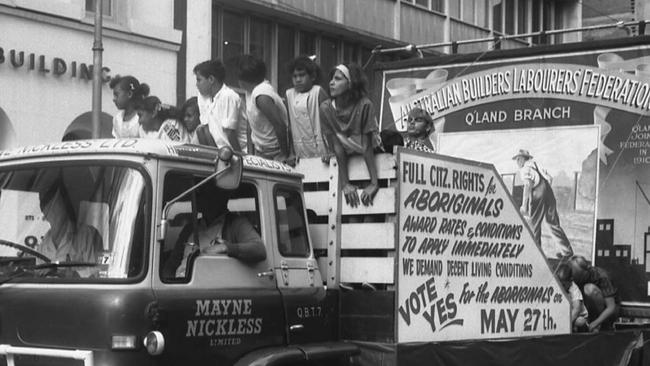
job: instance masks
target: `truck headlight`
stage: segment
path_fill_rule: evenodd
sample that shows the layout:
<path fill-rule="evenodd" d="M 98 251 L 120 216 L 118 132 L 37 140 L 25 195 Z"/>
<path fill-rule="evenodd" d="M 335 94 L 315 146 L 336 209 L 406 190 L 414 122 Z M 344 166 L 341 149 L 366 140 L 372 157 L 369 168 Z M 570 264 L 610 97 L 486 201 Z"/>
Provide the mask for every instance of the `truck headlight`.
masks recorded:
<path fill-rule="evenodd" d="M 144 337 L 143 342 L 146 349 L 150 355 L 159 355 L 163 352 L 165 344 L 164 337 L 161 332 L 157 331 L 151 331 Z"/>
<path fill-rule="evenodd" d="M 132 335 L 112 335 L 111 346 L 113 350 L 121 350 L 136 349 L 136 336 Z"/>

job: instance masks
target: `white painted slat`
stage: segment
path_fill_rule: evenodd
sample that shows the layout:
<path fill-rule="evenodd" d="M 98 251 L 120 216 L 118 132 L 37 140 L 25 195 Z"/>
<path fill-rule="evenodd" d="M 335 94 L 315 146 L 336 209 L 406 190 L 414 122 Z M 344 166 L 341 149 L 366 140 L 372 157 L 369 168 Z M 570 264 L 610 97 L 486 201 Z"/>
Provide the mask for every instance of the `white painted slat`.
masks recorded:
<path fill-rule="evenodd" d="M 377 167 L 378 179 L 394 179 L 396 176 L 396 161 L 394 155 L 390 154 L 377 154 L 375 157 L 375 166 Z M 368 180 L 370 178 L 365 161 L 361 155 L 354 155 L 348 161 L 349 180 Z"/>
<path fill-rule="evenodd" d="M 394 258 L 388 257 L 374 258 L 376 257 L 343 257 L 341 260 L 341 272 L 340 276 L 341 282 L 361 283 L 363 282 L 387 284 L 394 284 Z"/>
<path fill-rule="evenodd" d="M 383 249 L 390 250 L 395 249 L 395 223 L 386 222 L 388 223 L 365 223 L 343 224 L 342 233 L 342 249 Z"/>
<path fill-rule="evenodd" d="M 365 206 L 361 204 L 354 208 L 347 204 L 344 197 L 342 197 L 342 215 L 356 215 L 379 214 L 390 214 L 395 213 L 395 187 L 389 187 L 387 188 L 380 188 L 374 198 L 372 206 Z M 358 189 L 358 194 L 360 198 L 362 190 Z"/>
<path fill-rule="evenodd" d="M 355 215 L 378 214 L 390 214 L 395 213 L 395 188 L 393 187 L 379 189 L 373 201 L 373 205 L 369 206 L 365 206 L 361 205 L 354 208 L 343 202 L 342 207 L 342 215 Z M 304 192 L 306 209 L 310 209 L 314 211 L 318 217 L 328 215 L 328 198 L 329 192 L 325 191 L 312 191 L 310 192 Z M 362 191 L 360 188 L 357 194 L 361 195 Z"/>
<path fill-rule="evenodd" d="M 329 193 L 328 191 L 313 191 L 309 192 L 304 192 L 305 200 L 305 205 L 306 209 L 311 210 L 315 212 L 317 216 L 324 216 L 328 215 Z"/>
<path fill-rule="evenodd" d="M 303 183 L 325 182 L 329 182 L 329 165 L 322 162 L 320 158 L 301 158 L 296 165 L 295 170 L 303 174 L 304 176 Z"/>
<path fill-rule="evenodd" d="M 325 182 L 329 182 L 329 177 L 330 173 L 328 164 L 323 164 L 320 158 L 305 158 L 300 160 L 294 169 L 304 175 L 303 183 Z M 379 179 L 394 179 L 396 176 L 396 161 L 394 155 L 390 154 L 377 154 L 375 157 L 375 165 L 377 169 Z M 370 180 L 369 174 L 363 157 L 359 155 L 354 155 L 348 161 L 349 180 Z"/>
<path fill-rule="evenodd" d="M 364 223 L 342 224 L 342 249 L 380 249 L 391 250 L 395 249 L 395 239 L 394 235 L 395 231 L 395 223 Z M 314 249 L 327 249 L 327 224 L 309 224 L 310 235 Z"/>

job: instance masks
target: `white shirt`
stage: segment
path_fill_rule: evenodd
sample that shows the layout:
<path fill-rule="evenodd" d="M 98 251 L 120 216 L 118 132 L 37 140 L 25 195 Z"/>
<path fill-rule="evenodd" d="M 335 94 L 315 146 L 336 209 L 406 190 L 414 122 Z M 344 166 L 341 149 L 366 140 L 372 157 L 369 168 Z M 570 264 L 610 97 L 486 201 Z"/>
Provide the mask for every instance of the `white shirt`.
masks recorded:
<path fill-rule="evenodd" d="M 196 250 L 200 250 L 208 247 L 214 244 L 218 239 L 222 239 L 222 233 L 225 220 L 226 214 L 223 214 L 210 224 L 210 226 L 206 225 L 205 220 L 198 221 L 198 236 L 199 244 L 198 248 L 196 243 L 186 243 L 184 249 L 183 258 L 179 266 L 176 271 L 176 277 L 185 277 L 187 262 L 190 255 Z M 191 241 L 192 237 L 191 235 L 189 240 Z"/>
<path fill-rule="evenodd" d="M 159 130 L 155 131 L 145 131 L 140 125 L 139 130 L 139 137 L 146 139 L 157 139 L 165 141 L 171 141 L 189 143 L 193 140 L 184 127 L 179 121 L 172 119 L 168 119 L 163 122 Z"/>
<path fill-rule="evenodd" d="M 293 88 L 287 90 L 286 93 L 288 108 L 288 113 L 291 121 L 290 125 L 295 153 L 299 157 L 320 157 L 326 155 L 327 153 L 321 131 L 320 113 L 319 106 L 319 98 L 321 91 L 321 87 L 315 84 L 308 92 L 298 92 Z"/>
<path fill-rule="evenodd" d="M 531 159 L 526 161 L 519 171 L 520 177 L 524 182 L 529 181 L 531 185 L 531 187 L 535 187 L 539 184 L 540 180 L 540 176 L 535 168 L 536 168 L 536 164 L 534 160 Z"/>
<path fill-rule="evenodd" d="M 98 233 L 86 225 L 80 225 L 75 228 L 73 223 L 67 221 L 62 224 L 65 225 L 61 241 L 55 245 L 51 230 L 47 231 L 38 247 L 38 251 L 54 261 L 64 262 L 65 261 L 96 263 L 98 254 L 95 250 L 94 239 Z"/>
<path fill-rule="evenodd" d="M 201 124 L 208 124 L 210 132 L 218 147 L 227 146 L 232 147 L 223 129 L 228 129 L 238 131 L 238 125 L 241 118 L 241 99 L 237 93 L 226 85 L 224 83 L 221 88 L 213 98 L 207 97 L 200 95 L 197 97 Z"/>
<path fill-rule="evenodd" d="M 288 125 L 288 117 L 286 109 L 281 98 L 275 91 L 269 82 L 266 80 L 254 88 L 250 96 L 247 96 L 247 112 L 249 123 L 251 127 L 251 139 L 254 144 L 258 155 L 268 158 L 272 158 L 280 153 L 280 145 L 276 133 L 287 133 L 286 128 Z M 275 131 L 270 121 L 261 113 L 256 104 L 256 98 L 262 95 L 269 96 L 279 110 L 285 127 L 285 131 Z"/>
<path fill-rule="evenodd" d="M 136 112 L 129 120 L 124 120 L 124 110 L 119 110 L 113 117 L 113 126 L 112 133 L 113 137 L 118 138 L 135 138 L 139 137 L 139 117 Z"/>
<path fill-rule="evenodd" d="M 572 281 L 571 285 L 568 292 L 571 301 L 579 301 L 581 302 L 581 306 L 579 316 L 581 317 L 588 318 L 588 311 L 585 305 L 584 306 L 583 298 L 582 294 L 579 288 L 576 284 L 576 283 Z"/>

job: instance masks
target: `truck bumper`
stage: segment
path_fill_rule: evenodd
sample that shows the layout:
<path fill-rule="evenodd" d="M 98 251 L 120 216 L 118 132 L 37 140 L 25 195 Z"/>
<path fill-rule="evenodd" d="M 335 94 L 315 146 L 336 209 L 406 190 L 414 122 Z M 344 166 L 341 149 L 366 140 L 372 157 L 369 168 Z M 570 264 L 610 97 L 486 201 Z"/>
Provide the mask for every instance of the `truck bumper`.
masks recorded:
<path fill-rule="evenodd" d="M 309 360 L 326 360 L 352 356 L 357 354 L 361 351 L 358 346 L 354 344 L 345 342 L 324 342 L 322 343 L 292 345 L 281 347 L 273 347 L 260 349 L 250 353 L 238 361 L 234 366 L 242 366 L 246 365 L 255 366 L 270 366 L 284 364 L 288 362 L 304 361 Z"/>
<path fill-rule="evenodd" d="M 5 344 L 0 344 L 0 355 L 4 355 L 7 361 L 7 366 L 15 366 L 14 355 L 37 356 L 59 358 L 78 360 L 82 361 L 85 366 L 93 366 L 94 362 L 93 356 L 93 352 L 88 350 L 68 350 L 48 348 L 24 347 L 17 347 Z"/>

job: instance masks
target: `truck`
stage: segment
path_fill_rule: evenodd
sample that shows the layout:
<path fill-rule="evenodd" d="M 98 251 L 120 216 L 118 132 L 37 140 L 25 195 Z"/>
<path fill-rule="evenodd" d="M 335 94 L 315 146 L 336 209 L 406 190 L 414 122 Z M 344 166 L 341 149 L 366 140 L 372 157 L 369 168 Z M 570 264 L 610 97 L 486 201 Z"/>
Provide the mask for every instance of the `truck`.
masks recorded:
<path fill-rule="evenodd" d="M 137 139 L 73 140 L 18 148 L 0 152 L 0 353 L 8 365 L 71 364 L 98 365 L 391 365 L 491 363 L 498 362 L 628 364 L 643 357 L 643 334 L 637 331 L 571 336 L 566 296 L 513 201 L 508 186 L 493 165 L 453 157 L 396 149 L 394 154 L 378 154 L 376 158 L 381 186 L 372 206 L 351 207 L 342 203 L 335 160 L 303 159 L 296 168 L 258 157 L 233 153 L 230 149 Z M 201 253 L 194 247 L 202 247 L 201 221 L 209 217 L 204 208 L 226 198 L 228 211 L 247 223 L 247 230 L 258 234 L 265 248 L 266 258 L 249 261 L 229 249 L 227 254 Z M 164 269 L 177 247 L 187 255 L 186 269 L 168 272 Z M 350 160 L 350 180 L 361 183 L 369 178 L 361 159 Z"/>

